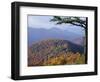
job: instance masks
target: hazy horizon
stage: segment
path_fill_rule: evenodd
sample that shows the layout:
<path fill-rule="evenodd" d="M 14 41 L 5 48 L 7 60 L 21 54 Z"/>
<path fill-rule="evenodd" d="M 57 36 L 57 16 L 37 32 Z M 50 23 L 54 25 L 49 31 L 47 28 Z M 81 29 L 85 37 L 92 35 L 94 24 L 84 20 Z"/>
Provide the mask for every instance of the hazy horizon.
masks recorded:
<path fill-rule="evenodd" d="M 54 17 L 52 16 L 40 16 L 32 15 L 28 15 L 28 41 L 30 45 L 32 42 L 41 40 L 46 39 L 52 38 L 57 39 L 63 39 L 71 41 L 72 40 L 76 38 L 83 37 L 85 36 L 85 32 L 83 28 L 82 27 L 68 24 L 64 24 L 58 25 L 54 23 L 56 22 L 50 22 L 50 20 Z"/>

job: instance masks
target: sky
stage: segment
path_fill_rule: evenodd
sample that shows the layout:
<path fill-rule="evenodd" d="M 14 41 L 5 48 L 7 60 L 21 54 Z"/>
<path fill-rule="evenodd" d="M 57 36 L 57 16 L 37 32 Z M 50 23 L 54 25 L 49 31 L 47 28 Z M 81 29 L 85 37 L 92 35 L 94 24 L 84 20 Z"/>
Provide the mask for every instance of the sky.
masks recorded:
<path fill-rule="evenodd" d="M 41 28 L 48 29 L 57 28 L 63 30 L 67 29 L 68 30 L 72 32 L 79 33 L 79 34 L 81 33 L 85 34 L 84 33 L 83 27 L 82 29 L 81 27 L 68 24 L 62 24 L 58 25 L 54 22 L 50 22 L 50 21 L 53 17 L 54 16 L 49 16 L 35 15 L 28 15 L 28 27 L 31 28 Z"/>

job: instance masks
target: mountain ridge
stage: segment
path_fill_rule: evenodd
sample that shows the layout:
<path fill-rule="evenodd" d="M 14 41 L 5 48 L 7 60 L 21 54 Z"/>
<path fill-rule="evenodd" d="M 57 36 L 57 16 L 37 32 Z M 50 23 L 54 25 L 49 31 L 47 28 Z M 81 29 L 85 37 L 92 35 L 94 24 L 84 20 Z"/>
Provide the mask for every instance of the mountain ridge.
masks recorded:
<path fill-rule="evenodd" d="M 29 47 L 28 54 L 28 64 L 29 66 L 36 65 L 43 65 L 40 63 L 43 63 L 43 61 L 48 59 L 48 57 L 56 57 L 60 55 L 61 54 L 67 54 L 67 52 L 69 52 L 78 53 L 76 52 L 83 54 L 84 52 L 84 47 L 83 47 L 79 45 L 74 44 L 69 41 L 65 40 L 60 40 L 62 39 L 58 40 L 60 39 L 51 39 L 47 40 L 44 40 L 33 44 Z"/>
<path fill-rule="evenodd" d="M 68 31 L 69 30 L 63 30 L 56 28 L 49 29 L 37 28 L 28 28 L 28 43 L 30 46 L 33 42 L 37 42 L 41 40 L 48 39 L 61 39 L 68 40 L 73 42 L 73 39 L 79 38 L 80 36 L 80 38 L 84 36 Z"/>

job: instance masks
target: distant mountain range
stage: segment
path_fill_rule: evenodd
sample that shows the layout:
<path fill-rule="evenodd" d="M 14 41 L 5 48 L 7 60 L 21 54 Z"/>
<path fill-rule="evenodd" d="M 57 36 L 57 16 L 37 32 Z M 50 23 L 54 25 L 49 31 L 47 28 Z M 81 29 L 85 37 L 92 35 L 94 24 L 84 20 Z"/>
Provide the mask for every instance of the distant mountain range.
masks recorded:
<path fill-rule="evenodd" d="M 79 45 L 74 44 L 66 40 L 56 39 L 50 39 L 46 40 L 43 40 L 32 44 L 28 49 L 29 49 L 28 52 L 28 66 L 33 66 L 42 65 L 43 63 L 43 61 L 48 60 L 48 58 L 52 57 L 56 57 L 60 55 L 61 54 L 66 54 L 67 52 L 78 53 L 76 52 L 83 54 L 84 52 L 84 47 Z"/>
<path fill-rule="evenodd" d="M 72 43 L 73 41 L 73 43 L 78 45 L 85 46 L 86 44 L 86 40 L 85 42 L 86 38 L 85 37 L 82 37 L 78 38 L 73 39 Z"/>
<path fill-rule="evenodd" d="M 50 29 L 38 28 L 33 28 L 29 27 L 28 30 L 28 42 L 29 46 L 36 42 L 44 40 L 53 39 L 61 39 L 71 41 L 73 43 L 79 44 L 80 45 L 84 45 L 80 43 L 83 43 L 83 38 L 81 38 L 85 36 L 83 34 L 79 34 L 74 32 L 72 32 L 68 30 L 67 29 L 63 30 L 56 28 L 55 27 Z"/>

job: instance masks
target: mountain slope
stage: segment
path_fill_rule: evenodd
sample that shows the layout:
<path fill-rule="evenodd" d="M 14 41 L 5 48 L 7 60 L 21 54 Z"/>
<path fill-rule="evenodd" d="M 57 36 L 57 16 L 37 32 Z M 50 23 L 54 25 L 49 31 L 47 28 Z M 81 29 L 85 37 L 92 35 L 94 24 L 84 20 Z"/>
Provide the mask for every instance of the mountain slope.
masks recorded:
<path fill-rule="evenodd" d="M 28 65 L 31 66 L 42 65 L 44 61 L 48 61 L 48 58 L 57 57 L 61 54 L 67 54 L 67 52 L 78 53 L 76 52 L 83 54 L 84 52 L 84 47 L 74 44 L 66 40 L 54 39 L 50 39 L 52 40 L 45 40 L 32 44 L 30 48 L 29 46 L 28 55 Z"/>

